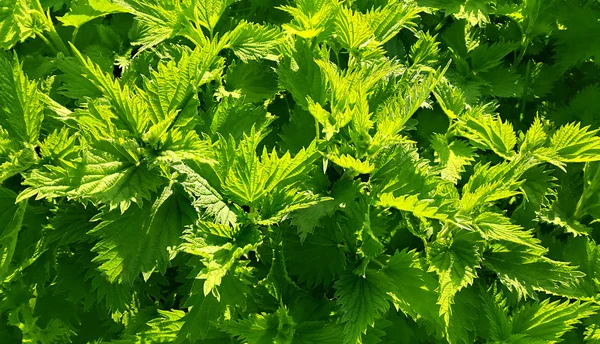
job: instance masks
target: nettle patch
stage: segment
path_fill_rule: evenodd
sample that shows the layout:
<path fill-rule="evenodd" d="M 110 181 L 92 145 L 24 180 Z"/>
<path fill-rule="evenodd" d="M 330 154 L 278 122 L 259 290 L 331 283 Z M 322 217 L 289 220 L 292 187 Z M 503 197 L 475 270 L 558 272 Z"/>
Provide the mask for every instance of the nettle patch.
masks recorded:
<path fill-rule="evenodd" d="M 419 1 L 371 0 L 0 0 L 0 271 L 0 336 L 2 343 L 247 343 L 251 344 L 460 343 L 600 343 L 600 199 L 600 85 L 600 2 L 593 0 Z"/>

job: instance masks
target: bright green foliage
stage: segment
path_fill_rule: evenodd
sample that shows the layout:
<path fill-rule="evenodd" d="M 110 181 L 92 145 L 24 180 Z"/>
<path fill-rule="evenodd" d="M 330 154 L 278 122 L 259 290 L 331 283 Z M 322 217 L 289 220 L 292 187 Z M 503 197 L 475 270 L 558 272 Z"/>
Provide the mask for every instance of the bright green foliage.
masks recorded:
<path fill-rule="evenodd" d="M 82 344 L 95 343 L 253 344 L 600 343 L 600 40 L 600 3 L 596 0 L 259 0 L 0 0 L 0 197 L 0 343 Z"/>
<path fill-rule="evenodd" d="M 98 269 L 105 274 L 109 282 L 133 283 L 140 272 L 145 276 L 149 276 L 155 268 L 164 273 L 169 259 L 169 249 L 177 245 L 184 227 L 190 222 L 185 211 L 185 205 L 170 188 L 166 188 L 158 197 L 152 205 L 148 204 L 142 209 L 130 209 L 122 214 L 115 212 L 102 216 L 103 221 L 88 234 L 101 238 L 92 250 L 99 255 L 93 261 L 101 264 Z"/>
<path fill-rule="evenodd" d="M 73 26 L 77 28 L 94 19 L 115 13 L 123 12 L 127 11 L 122 6 L 108 0 L 80 0 L 75 2 L 66 14 L 58 19 L 66 26 Z"/>
<path fill-rule="evenodd" d="M 451 236 L 447 239 L 441 238 L 432 243 L 429 247 L 427 254 L 430 265 L 430 270 L 434 271 L 438 274 L 439 280 L 439 294 L 438 303 L 440 306 L 440 313 L 448 327 L 452 314 L 451 309 L 456 293 L 462 289 L 472 284 L 477 275 L 476 270 L 479 266 L 481 259 L 479 238 L 477 234 L 462 231 L 457 234 Z"/>
<path fill-rule="evenodd" d="M 375 320 L 388 310 L 389 304 L 387 293 L 392 287 L 391 281 L 384 275 L 380 272 L 367 270 L 365 275 L 360 276 L 352 273 L 346 273 L 341 275 L 335 286 L 339 298 L 338 302 L 343 315 L 341 321 L 345 323 L 344 330 L 344 342 L 351 343 L 362 343 L 362 334 L 366 331 L 368 326 L 373 326 Z"/>
<path fill-rule="evenodd" d="M 15 57 L 14 63 L 3 57 L 0 60 L 0 90 L 1 96 L 0 100 L 4 105 L 1 110 L 0 125 L 7 130 L 9 136 L 16 139 L 21 142 L 34 144 L 38 140 L 43 118 L 43 109 L 41 101 L 42 96 L 35 82 L 30 81 L 23 72 L 19 62 Z"/>

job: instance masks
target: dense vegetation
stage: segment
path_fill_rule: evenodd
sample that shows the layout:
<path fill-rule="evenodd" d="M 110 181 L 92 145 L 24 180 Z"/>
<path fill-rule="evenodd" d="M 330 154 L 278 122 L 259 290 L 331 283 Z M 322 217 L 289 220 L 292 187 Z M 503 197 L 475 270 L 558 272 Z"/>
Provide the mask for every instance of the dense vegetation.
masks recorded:
<path fill-rule="evenodd" d="M 216 343 L 283 344 L 428 343 L 600 343 L 600 136 L 600 0 L 257 0 L 0 0 L 0 255 L 0 343 Z"/>

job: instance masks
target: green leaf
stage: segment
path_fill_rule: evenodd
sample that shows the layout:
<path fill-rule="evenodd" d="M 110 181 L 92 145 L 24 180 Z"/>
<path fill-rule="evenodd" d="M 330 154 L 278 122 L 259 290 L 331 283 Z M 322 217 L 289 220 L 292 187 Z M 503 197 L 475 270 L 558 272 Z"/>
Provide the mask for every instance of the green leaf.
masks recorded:
<path fill-rule="evenodd" d="M 367 14 L 367 19 L 375 37 L 382 45 L 397 35 L 402 28 L 414 29 L 416 25 L 415 21 L 418 19 L 418 15 L 421 10 L 414 2 L 407 2 L 401 3 L 393 1 L 388 1 L 386 5 L 383 7 L 371 10 Z"/>
<path fill-rule="evenodd" d="M 466 98 L 463 90 L 450 84 L 445 78 L 442 78 L 440 82 L 438 82 L 433 92 L 439 105 L 444 112 L 451 120 L 459 117 L 465 112 Z"/>
<path fill-rule="evenodd" d="M 197 274 L 196 279 L 200 280 L 204 280 L 203 287 L 203 294 L 205 297 L 210 294 L 214 295 L 221 302 L 220 286 L 225 276 L 235 275 L 238 266 L 243 269 L 248 262 L 240 261 L 240 257 L 247 255 L 252 250 L 257 248 L 252 244 L 238 245 L 236 238 L 238 235 L 237 230 L 226 225 L 200 221 L 197 224 L 199 231 L 187 231 L 183 237 L 185 241 L 181 246 L 181 250 L 187 253 L 200 257 L 202 264 L 201 268 Z"/>
<path fill-rule="evenodd" d="M 419 199 L 417 195 L 403 195 L 395 198 L 391 193 L 384 193 L 379 198 L 377 205 L 386 208 L 392 207 L 399 210 L 413 213 L 415 216 L 429 218 L 440 219 L 442 220 L 447 218 L 447 215 L 439 211 L 439 207 L 435 205 L 433 200 L 429 199 Z"/>
<path fill-rule="evenodd" d="M 439 314 L 439 307 L 436 303 L 439 295 L 435 289 L 439 286 L 436 276 L 432 272 L 427 272 L 427 268 L 424 256 L 415 250 L 410 251 L 404 250 L 394 254 L 390 259 L 388 265 L 383 271 L 393 282 L 395 287 L 391 290 L 392 301 L 396 308 L 416 320 L 422 318 L 439 326 L 443 327 Z"/>
<path fill-rule="evenodd" d="M 137 37 L 135 44 L 142 45 L 142 49 L 146 49 L 178 35 L 188 33 L 189 23 L 185 15 L 190 15 L 191 9 L 188 9 L 189 3 L 174 2 L 170 0 L 114 0 L 114 3 L 125 8 L 128 13 L 134 14 L 141 24 L 143 28 L 140 33 L 140 37 Z M 201 41 L 195 42 L 196 44 L 206 43 L 206 38 L 200 33 Z"/>
<path fill-rule="evenodd" d="M 207 29 L 212 33 L 214 30 L 216 25 L 223 14 L 229 5 L 237 0 L 210 0 L 206 1 L 196 2 L 194 9 L 195 18 L 198 23 Z"/>
<path fill-rule="evenodd" d="M 519 309 L 513 317 L 513 332 L 517 334 L 522 334 L 526 338 L 532 341 L 543 342 L 558 342 L 562 336 L 566 332 L 574 328 L 584 318 L 591 316 L 598 310 L 598 306 L 589 303 L 573 302 L 568 301 L 560 302 L 559 300 L 551 302 L 549 298 L 537 303 L 530 303 Z"/>
<path fill-rule="evenodd" d="M 504 121 L 498 117 L 490 114 L 485 114 L 483 109 L 475 109 L 463 116 L 464 124 L 460 128 L 461 133 L 473 142 L 493 151 L 500 156 L 506 159 L 512 159 L 515 155 L 514 148 L 517 142 L 516 135 L 510 122 Z"/>
<path fill-rule="evenodd" d="M 449 143 L 446 136 L 439 134 L 434 134 L 431 145 L 436 154 L 436 162 L 438 162 L 442 178 L 456 184 L 461 179 L 461 173 L 465 172 L 465 166 L 469 166 L 474 161 L 477 156 L 475 149 L 463 141 L 459 140 L 455 140 Z"/>
<path fill-rule="evenodd" d="M 357 52 L 365 47 L 374 36 L 374 30 L 369 26 L 369 22 L 366 16 L 360 12 L 356 12 L 346 7 L 342 7 L 338 14 L 336 21 L 336 28 L 335 32 L 337 39 L 343 47 L 353 52 Z"/>
<path fill-rule="evenodd" d="M 171 60 L 166 63 L 159 63 L 156 70 L 151 72 L 151 77 L 144 80 L 144 95 L 149 106 L 150 114 L 152 118 L 152 123 L 156 124 L 166 120 L 168 125 L 173 121 L 178 112 L 182 111 L 190 101 L 200 81 L 201 74 L 207 70 L 214 61 L 214 57 L 212 48 L 208 47 L 203 50 L 197 49 L 192 52 L 184 51 L 178 61 Z"/>
<path fill-rule="evenodd" d="M 79 0 L 74 2 L 74 3 L 68 12 L 63 16 L 58 18 L 65 26 L 73 26 L 77 29 L 86 23 L 95 19 L 106 16 L 110 14 L 125 12 L 128 11 L 124 7 L 109 0 Z"/>
<path fill-rule="evenodd" d="M 543 254 L 545 250 L 540 244 L 539 240 L 534 237 L 532 231 L 526 230 L 521 226 L 511 223 L 510 219 L 500 214 L 491 212 L 485 212 L 478 215 L 473 221 L 473 225 L 482 235 L 485 240 L 506 241 L 521 245 L 528 246 L 531 252 L 539 251 L 539 254 Z"/>
<path fill-rule="evenodd" d="M 210 130 L 215 136 L 220 135 L 226 138 L 232 136 L 236 139 L 240 139 L 249 134 L 253 128 L 260 130 L 267 127 L 275 118 L 261 105 L 255 105 L 250 103 L 244 98 L 225 97 L 212 109 L 211 116 Z"/>
<path fill-rule="evenodd" d="M 555 152 L 557 161 L 569 163 L 574 162 L 583 162 L 596 161 L 600 159 L 600 137 L 596 136 L 597 130 L 588 130 L 589 126 L 583 127 L 578 123 L 571 123 L 559 128 L 552 136 L 550 140 L 550 151 Z"/>
<path fill-rule="evenodd" d="M 344 335 L 343 342 L 346 344 L 362 343 L 362 337 L 369 327 L 373 327 L 375 321 L 383 316 L 389 308 L 389 302 L 387 293 L 394 287 L 393 284 L 388 277 L 379 271 L 367 270 L 364 276 L 359 276 L 349 272 L 341 275 L 334 285 L 338 299 L 338 303 L 343 315 L 341 320 L 344 324 Z"/>
<path fill-rule="evenodd" d="M 486 291 L 484 288 L 480 288 L 480 296 L 482 303 L 482 307 L 485 313 L 487 329 L 486 330 L 486 338 L 490 341 L 495 341 L 499 342 L 503 341 L 507 341 L 512 334 L 512 322 L 509 316 L 509 310 L 507 306 L 507 302 L 502 292 L 494 285 Z"/>
<path fill-rule="evenodd" d="M 283 24 L 282 28 L 289 33 L 307 39 L 316 38 L 318 42 L 331 35 L 333 28 L 333 24 L 338 8 L 335 1 L 329 0 L 301 0 L 296 2 L 297 7 L 285 6 L 277 7 L 293 16 L 293 20 L 287 24 Z"/>
<path fill-rule="evenodd" d="M 37 161 L 37 157 L 35 153 L 34 147 L 28 145 L 22 149 L 15 151 L 6 152 L 6 154 L 0 154 L 0 183 L 2 183 L 9 178 L 15 175 L 23 172 L 29 169 Z M 6 144 L 5 148 L 9 148 L 9 144 Z M 1 145 L 4 142 L 0 142 Z"/>
<path fill-rule="evenodd" d="M 533 250 L 528 246 L 524 246 L 505 242 L 491 245 L 490 249 L 483 254 L 484 260 L 484 265 L 497 273 L 500 281 L 510 290 L 516 292 L 518 298 L 536 297 L 535 290 L 541 290 L 558 294 L 565 294 L 569 295 L 572 292 L 563 288 L 566 286 L 576 284 L 577 279 L 583 277 L 583 273 L 578 271 L 567 262 L 556 261 L 541 255 L 537 250 Z"/>
<path fill-rule="evenodd" d="M 372 172 L 374 168 L 368 161 L 361 161 L 347 154 L 337 156 L 339 155 L 329 155 L 327 158 L 335 164 L 347 170 L 351 171 L 355 174 L 368 174 Z"/>
<path fill-rule="evenodd" d="M 84 57 L 73 45 L 72 48 L 79 61 L 84 67 L 84 73 L 89 80 L 109 101 L 115 112 L 115 114 L 123 126 L 133 135 L 140 138 L 150 122 L 150 116 L 147 115 L 147 105 L 128 85 L 122 86 L 119 82 L 108 75 L 96 64 L 88 57 Z"/>
<path fill-rule="evenodd" d="M 427 65 L 427 66 L 435 64 L 438 60 L 439 56 L 439 42 L 436 41 L 436 37 L 432 36 L 428 33 L 421 32 L 417 32 L 416 36 L 418 39 L 416 43 L 411 47 L 410 54 L 410 58 L 412 62 L 413 66 L 423 65 Z"/>
<path fill-rule="evenodd" d="M 372 146 L 377 149 L 394 141 L 397 135 L 405 126 L 407 122 L 419 109 L 425 105 L 430 94 L 444 73 L 444 69 L 422 76 L 417 73 L 411 83 L 402 83 L 396 93 L 381 104 L 379 106 L 376 113 L 376 123 L 377 131 L 373 139 Z"/>
<path fill-rule="evenodd" d="M 249 344 L 269 344 L 274 343 L 291 344 L 294 335 L 296 324 L 285 308 L 279 308 L 274 313 L 268 314 L 256 314 L 244 319 L 234 322 L 227 323 L 222 327 L 230 334 Z"/>
<path fill-rule="evenodd" d="M 11 269 L 11 265 L 20 231 L 22 227 L 24 217 L 27 204 L 26 202 L 15 203 L 16 195 L 13 191 L 4 188 L 0 188 L 0 274 L 0 281 L 4 281 Z"/>
<path fill-rule="evenodd" d="M 127 339 L 112 341 L 110 343 L 121 344 L 141 344 L 146 343 L 149 341 L 156 343 L 171 343 L 175 341 L 184 321 L 185 312 L 180 310 L 157 310 L 160 316 L 151 320 L 146 323 L 147 329 L 137 333 L 133 336 L 128 336 Z"/>
<path fill-rule="evenodd" d="M 326 100 L 326 95 L 327 87 L 325 78 L 321 73 L 319 66 L 315 62 L 315 53 L 306 42 L 297 41 L 293 47 L 287 47 L 288 51 L 287 50 L 278 66 L 277 71 L 279 78 L 279 82 L 292 96 L 295 102 L 304 110 L 309 110 L 308 98 L 319 104 L 324 104 Z"/>
<path fill-rule="evenodd" d="M 268 64 L 255 61 L 247 63 L 240 63 L 232 64 L 227 71 L 225 78 L 226 88 L 232 92 L 238 92 L 244 97 L 247 102 L 257 102 L 272 98 L 278 90 L 276 75 L 274 71 L 270 68 Z"/>
<path fill-rule="evenodd" d="M 558 30 L 553 35 L 556 40 L 556 56 L 558 65 L 564 70 L 569 68 L 586 59 L 593 59 L 597 60 L 600 56 L 600 51 L 598 48 L 598 34 L 600 31 L 600 24 L 597 19 L 600 12 L 595 3 L 589 3 L 578 6 L 574 6 L 564 7 L 568 4 L 561 4 L 557 10 L 561 24 L 568 30 Z"/>
<path fill-rule="evenodd" d="M 22 42 L 29 38 L 34 37 L 43 31 L 43 25 L 37 28 L 40 14 L 43 18 L 44 14 L 37 11 L 32 11 L 33 4 L 33 0 L 4 0 L 0 2 L 0 46 L 3 49 L 9 49 L 19 42 Z M 38 18 L 35 18 L 37 14 Z"/>
<path fill-rule="evenodd" d="M 160 139 L 163 141 L 159 143 L 160 152 L 154 161 L 154 163 L 163 163 L 170 164 L 182 161 L 193 160 L 202 163 L 213 164 L 212 153 L 210 143 L 201 139 L 195 131 L 189 131 L 185 134 L 180 130 L 176 129 L 172 129 Z"/>
<path fill-rule="evenodd" d="M 452 306 L 454 302 L 455 295 L 462 289 L 472 284 L 477 275 L 476 269 L 479 268 L 482 260 L 480 238 L 477 233 L 464 231 L 460 229 L 450 237 L 442 237 L 427 246 L 427 260 L 430 265 L 429 271 L 434 271 L 438 274 L 439 282 L 439 294 L 438 303 L 440 306 L 440 315 L 442 316 L 447 327 L 450 326 L 450 320 L 452 316 Z"/>
<path fill-rule="evenodd" d="M 245 136 L 243 140 L 237 148 L 238 152 L 234 153 L 233 160 L 230 166 L 223 166 L 227 168 L 226 175 L 222 177 L 221 181 L 224 189 L 227 194 L 245 204 L 252 204 L 276 188 L 291 185 L 305 177 L 307 172 L 313 168 L 313 163 L 317 157 L 316 144 L 312 143 L 309 147 L 300 151 L 292 158 L 289 152 L 280 157 L 274 150 L 270 153 L 264 148 L 260 160 L 255 152 L 261 138 L 260 134 L 252 131 L 249 136 Z"/>
<path fill-rule="evenodd" d="M 491 45 L 481 44 L 471 51 L 469 53 L 472 68 L 474 72 L 484 72 L 500 65 L 506 55 L 519 47 L 519 43 L 499 42 Z"/>
<path fill-rule="evenodd" d="M 327 228 L 323 228 L 301 240 L 300 236 L 294 233 L 290 233 L 284 237 L 283 246 L 285 257 L 285 262 L 289 273 L 294 276 L 298 276 L 298 283 L 305 283 L 310 286 L 323 285 L 328 285 L 341 273 L 346 269 L 346 261 L 344 252 L 340 246 L 340 241 L 333 230 Z M 306 210 L 310 211 L 311 207 Z"/>
<path fill-rule="evenodd" d="M 275 48 L 279 45 L 280 33 L 277 29 L 257 24 L 241 21 L 229 34 L 226 39 L 226 48 L 231 49 L 236 56 L 243 62 L 247 62 L 250 60 L 256 60 L 265 58 L 269 59 L 270 55 L 275 52 Z"/>
<path fill-rule="evenodd" d="M 93 261 L 100 264 L 99 268 L 109 281 L 132 285 L 141 272 L 146 280 L 156 270 L 164 274 L 170 260 L 170 251 L 180 242 L 179 238 L 185 226 L 190 223 L 185 203 L 171 188 L 167 186 L 153 204 L 142 208 L 131 208 L 123 214 L 114 211 L 98 216 L 103 221 L 88 233 L 100 239 L 92 250 L 98 254 Z"/>
<path fill-rule="evenodd" d="M 4 57 L 0 57 L 0 101 L 3 105 L 0 108 L 0 124 L 10 135 L 23 142 L 35 144 L 38 139 L 42 125 L 44 105 L 41 99 L 42 97 L 36 83 L 29 80 L 23 71 L 19 62 L 15 56 L 13 62 Z"/>
<path fill-rule="evenodd" d="M 49 198 L 65 197 L 109 204 L 111 209 L 119 207 L 123 213 L 132 202 L 142 205 L 144 200 L 150 199 L 150 193 L 156 190 L 162 179 L 158 175 L 150 171 L 148 166 L 142 163 L 143 157 L 142 149 L 134 140 L 116 140 L 95 142 L 84 151 L 81 160 L 73 165 L 68 165 L 64 167 L 46 165 L 44 169 L 34 170 L 28 175 L 24 184 L 29 187 L 19 195 L 19 200 L 34 196 L 38 199 Z"/>
<path fill-rule="evenodd" d="M 229 209 L 228 205 L 224 202 L 222 197 L 215 189 L 211 187 L 207 180 L 203 178 L 191 168 L 183 164 L 180 164 L 171 166 L 179 173 L 185 175 L 185 179 L 180 182 L 184 189 L 193 199 L 192 205 L 199 211 L 205 211 L 207 215 L 213 217 L 217 223 L 235 225 L 237 218 L 236 214 Z"/>

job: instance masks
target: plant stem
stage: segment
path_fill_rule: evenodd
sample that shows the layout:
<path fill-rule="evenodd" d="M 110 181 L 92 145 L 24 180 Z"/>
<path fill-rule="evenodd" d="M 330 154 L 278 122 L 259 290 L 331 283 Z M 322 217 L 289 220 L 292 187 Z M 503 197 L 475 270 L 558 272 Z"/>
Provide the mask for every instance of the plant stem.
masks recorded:
<path fill-rule="evenodd" d="M 523 120 L 526 107 L 527 98 L 528 90 L 530 79 L 530 71 L 531 61 L 528 61 L 526 69 L 525 80 L 523 92 L 521 99 L 520 114 L 520 120 Z"/>

